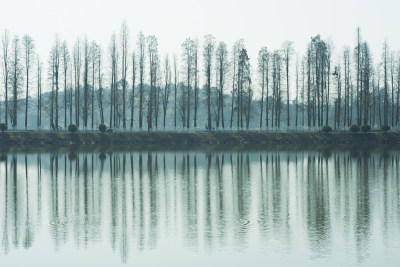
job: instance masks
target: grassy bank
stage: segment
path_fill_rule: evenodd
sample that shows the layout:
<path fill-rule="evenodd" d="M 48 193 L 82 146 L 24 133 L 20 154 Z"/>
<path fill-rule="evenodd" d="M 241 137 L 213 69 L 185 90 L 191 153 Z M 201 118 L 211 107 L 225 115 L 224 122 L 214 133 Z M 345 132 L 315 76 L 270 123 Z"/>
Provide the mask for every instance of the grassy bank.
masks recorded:
<path fill-rule="evenodd" d="M 400 132 L 344 133 L 329 133 L 315 132 L 311 133 L 301 132 L 285 132 L 281 133 L 263 132 L 207 132 L 189 133 L 167 132 L 142 133 L 138 132 L 115 133 L 85 132 L 80 132 L 72 134 L 67 132 L 6 132 L 0 135 L 0 147 L 21 146 L 54 146 L 58 147 L 79 146 L 94 146 L 92 145 L 113 146 L 184 146 L 189 147 L 193 146 L 212 145 L 235 146 L 239 145 L 246 146 L 285 145 L 375 145 L 383 144 L 400 145 Z"/>

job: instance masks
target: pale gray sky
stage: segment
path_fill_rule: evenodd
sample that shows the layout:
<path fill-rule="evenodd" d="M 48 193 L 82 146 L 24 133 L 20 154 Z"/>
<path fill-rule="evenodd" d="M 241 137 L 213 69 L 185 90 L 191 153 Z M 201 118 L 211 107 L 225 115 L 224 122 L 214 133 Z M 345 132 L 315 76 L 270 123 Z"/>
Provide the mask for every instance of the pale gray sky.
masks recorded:
<path fill-rule="evenodd" d="M 29 34 L 34 38 L 37 49 L 42 58 L 46 61 L 56 33 L 59 33 L 60 39 L 66 39 L 71 47 L 77 36 L 87 35 L 89 40 L 94 39 L 102 44 L 103 49 L 107 48 L 112 32 L 119 32 L 122 20 L 126 19 L 130 30 L 131 49 L 136 46 L 136 36 L 139 31 L 143 31 L 145 35 L 152 34 L 157 35 L 160 53 L 171 52 L 181 53 L 180 45 L 186 37 L 197 37 L 202 43 L 203 36 L 209 33 L 215 36 L 217 41 L 225 41 L 230 49 L 238 38 L 244 38 L 250 57 L 254 60 L 257 56 L 258 50 L 263 46 L 273 49 L 279 48 L 285 40 L 293 41 L 297 52 L 302 55 L 311 36 L 321 34 L 323 38 L 331 37 L 335 44 L 336 52 L 340 52 L 345 45 L 354 46 L 356 27 L 360 25 L 363 39 L 369 42 L 375 59 L 380 58 L 380 49 L 386 37 L 391 48 L 400 49 L 399 21 L 398 14 L 400 7 L 400 0 L 247 0 L 243 1 L 233 0 L 150 0 L 143 1 L 109 0 L 3 0 L 0 6 L 0 31 L 7 29 L 13 34 Z"/>

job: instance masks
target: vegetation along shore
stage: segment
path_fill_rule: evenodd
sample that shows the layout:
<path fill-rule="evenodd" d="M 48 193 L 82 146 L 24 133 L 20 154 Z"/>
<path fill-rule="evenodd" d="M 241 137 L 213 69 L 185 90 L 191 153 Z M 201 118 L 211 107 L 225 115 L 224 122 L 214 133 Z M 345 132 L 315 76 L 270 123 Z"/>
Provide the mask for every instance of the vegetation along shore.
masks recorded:
<path fill-rule="evenodd" d="M 67 132 L 8 132 L 0 133 L 0 147 L 21 146 L 55 146 L 59 147 L 68 146 L 109 145 L 137 146 L 146 145 L 182 146 L 217 145 L 235 146 L 240 145 L 248 146 L 277 145 L 284 144 L 301 145 L 339 144 L 364 145 L 387 144 L 396 145 L 400 145 L 400 132 L 370 132 L 366 133 L 360 132 L 356 133 L 348 132 L 271 132 L 249 131 L 238 131 L 236 132 L 154 132 L 150 133 L 144 132 L 129 132 L 111 133 L 107 132 L 103 133 L 99 132 L 77 132 L 73 133 Z"/>

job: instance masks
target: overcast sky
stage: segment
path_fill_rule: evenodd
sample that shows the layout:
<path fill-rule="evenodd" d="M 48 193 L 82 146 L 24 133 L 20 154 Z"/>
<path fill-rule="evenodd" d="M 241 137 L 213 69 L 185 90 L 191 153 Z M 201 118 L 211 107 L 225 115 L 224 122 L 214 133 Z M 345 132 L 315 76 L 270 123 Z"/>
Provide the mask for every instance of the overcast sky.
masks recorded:
<path fill-rule="evenodd" d="M 131 49 L 136 48 L 136 36 L 139 31 L 143 31 L 145 35 L 154 34 L 158 39 L 160 52 L 181 53 L 180 45 L 186 37 L 197 37 L 201 43 L 203 36 L 210 33 L 216 37 L 217 41 L 225 41 L 230 49 L 236 40 L 244 38 L 252 62 L 257 56 L 258 50 L 263 46 L 273 49 L 278 49 L 285 40 L 293 41 L 297 52 L 302 55 L 311 36 L 319 34 L 324 38 L 331 38 L 335 44 L 336 53 L 341 52 L 345 44 L 354 47 L 356 27 L 360 25 L 363 39 L 368 40 L 375 59 L 379 59 L 382 44 L 386 38 L 391 48 L 400 49 L 399 13 L 400 0 L 246 0 L 145 0 L 141 1 L 113 0 L 3 0 L 0 5 L 0 31 L 7 29 L 13 34 L 31 34 L 36 44 L 37 50 L 43 59 L 46 61 L 56 33 L 72 47 L 76 37 L 87 35 L 90 40 L 94 39 L 103 45 L 103 50 L 107 47 L 113 30 L 118 33 L 123 19 L 127 21 L 130 32 Z"/>

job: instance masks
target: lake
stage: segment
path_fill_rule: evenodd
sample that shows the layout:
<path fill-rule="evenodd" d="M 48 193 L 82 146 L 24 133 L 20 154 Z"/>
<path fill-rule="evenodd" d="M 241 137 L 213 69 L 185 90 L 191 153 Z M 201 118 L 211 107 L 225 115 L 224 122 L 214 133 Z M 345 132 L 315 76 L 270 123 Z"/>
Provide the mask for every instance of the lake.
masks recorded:
<path fill-rule="evenodd" d="M 400 153 L 396 151 L 319 150 L 209 151 L 145 151 L 102 152 L 0 153 L 0 231 L 1 245 L 0 258 L 1 266 L 240 266 L 400 266 Z"/>

